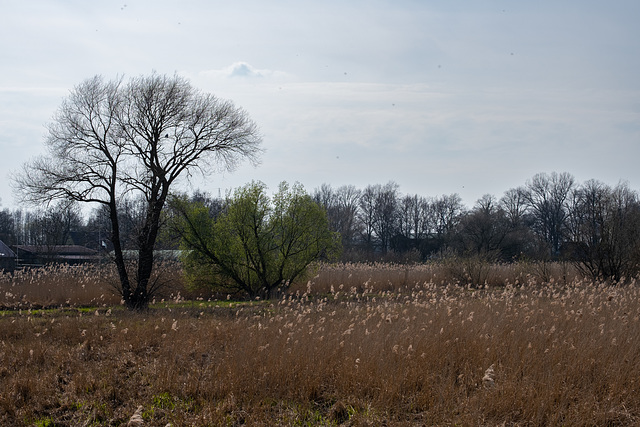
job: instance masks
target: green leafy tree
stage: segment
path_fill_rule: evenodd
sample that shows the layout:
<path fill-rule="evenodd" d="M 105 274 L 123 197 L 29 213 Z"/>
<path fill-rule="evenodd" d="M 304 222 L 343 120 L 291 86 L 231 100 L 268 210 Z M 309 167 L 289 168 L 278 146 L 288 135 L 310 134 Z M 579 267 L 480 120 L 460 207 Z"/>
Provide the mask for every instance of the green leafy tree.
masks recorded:
<path fill-rule="evenodd" d="M 211 218 L 209 209 L 201 203 L 189 203 L 184 198 L 174 200 L 174 207 L 179 213 L 177 223 L 187 255 L 184 259 L 187 275 L 193 284 L 204 284 L 229 292 L 241 292 L 251 297 L 269 298 L 275 291 L 285 289 L 296 280 L 303 279 L 308 272 L 310 263 L 323 259 L 332 259 L 338 256 L 341 249 L 339 234 L 330 231 L 325 210 L 310 197 L 299 183 L 291 186 L 283 182 L 271 200 L 266 193 L 266 185 L 254 182 L 235 191 L 223 212 L 215 218 Z"/>

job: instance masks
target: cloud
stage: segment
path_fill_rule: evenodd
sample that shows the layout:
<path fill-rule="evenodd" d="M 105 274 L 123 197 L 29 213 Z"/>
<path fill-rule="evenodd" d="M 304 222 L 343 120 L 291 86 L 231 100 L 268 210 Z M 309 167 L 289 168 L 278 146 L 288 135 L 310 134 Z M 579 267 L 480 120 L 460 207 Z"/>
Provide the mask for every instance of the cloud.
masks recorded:
<path fill-rule="evenodd" d="M 238 78 L 247 79 L 271 77 L 286 77 L 288 74 L 284 72 L 266 69 L 257 69 L 247 62 L 239 61 L 221 69 L 214 69 L 201 72 L 200 74 L 206 77 L 229 78 Z"/>
<path fill-rule="evenodd" d="M 262 73 L 254 68 L 250 64 L 243 62 L 236 62 L 230 67 L 229 76 L 232 77 L 263 77 Z"/>

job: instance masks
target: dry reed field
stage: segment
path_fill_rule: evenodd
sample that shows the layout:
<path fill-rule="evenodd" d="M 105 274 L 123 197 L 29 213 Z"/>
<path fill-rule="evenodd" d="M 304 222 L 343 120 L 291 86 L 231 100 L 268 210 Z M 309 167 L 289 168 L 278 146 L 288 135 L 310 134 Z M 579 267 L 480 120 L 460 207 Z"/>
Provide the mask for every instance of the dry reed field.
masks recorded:
<path fill-rule="evenodd" d="M 129 313 L 93 287 L 101 284 L 76 283 L 69 278 L 68 304 L 49 310 L 26 309 L 29 292 L 18 292 L 6 277 L 0 284 L 1 291 L 20 295 L 21 305 L 1 313 L 0 322 L 0 425 L 73 426 L 86 425 L 204 426 L 277 425 L 295 426 L 548 425 L 636 425 L 640 422 L 640 290 L 633 280 L 617 287 L 583 281 L 562 266 L 547 266 L 542 274 L 529 266 L 494 266 L 486 285 L 455 283 L 444 266 L 357 265 L 321 266 L 314 278 L 276 300 L 245 302 L 182 299 L 156 304 L 146 313 Z M 91 303 L 81 300 L 74 292 L 86 292 Z"/>

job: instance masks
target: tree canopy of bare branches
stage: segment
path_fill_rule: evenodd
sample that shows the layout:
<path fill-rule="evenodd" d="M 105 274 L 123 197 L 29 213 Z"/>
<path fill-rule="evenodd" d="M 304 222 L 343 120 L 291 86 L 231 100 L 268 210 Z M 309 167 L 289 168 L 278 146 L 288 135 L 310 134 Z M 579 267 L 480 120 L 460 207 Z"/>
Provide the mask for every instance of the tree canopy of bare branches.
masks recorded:
<path fill-rule="evenodd" d="M 49 125 L 46 141 L 47 155 L 35 158 L 26 164 L 14 180 L 17 195 L 24 201 L 42 205 L 58 199 L 97 203 L 108 208 L 111 225 L 111 238 L 124 301 L 129 309 L 145 309 L 150 299 L 149 282 L 154 263 L 153 252 L 159 229 L 161 215 L 171 188 L 180 178 L 188 178 L 197 173 L 206 175 L 218 170 L 232 170 L 242 159 L 257 162 L 260 151 L 261 137 L 257 126 L 246 112 L 229 101 L 198 91 L 186 80 L 178 76 L 166 76 L 155 74 L 133 78 L 126 82 L 122 77 L 108 81 L 99 76 L 88 79 L 75 87 L 64 101 Z M 126 269 L 117 214 L 119 204 L 128 197 L 142 197 L 145 203 L 142 225 L 137 232 L 138 255 L 137 270 L 133 275 Z"/>

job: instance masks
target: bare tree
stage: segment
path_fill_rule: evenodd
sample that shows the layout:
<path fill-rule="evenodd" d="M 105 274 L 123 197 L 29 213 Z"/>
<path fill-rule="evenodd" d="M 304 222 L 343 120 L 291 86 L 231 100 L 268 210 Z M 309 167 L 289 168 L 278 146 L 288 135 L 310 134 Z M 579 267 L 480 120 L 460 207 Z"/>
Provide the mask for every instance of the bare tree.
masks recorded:
<path fill-rule="evenodd" d="M 427 258 L 430 248 L 428 240 L 433 224 L 432 205 L 430 200 L 424 197 L 417 195 L 406 195 L 398 201 L 398 210 L 397 221 L 398 233 L 393 237 L 392 246 L 395 252 L 419 251 L 422 257 Z"/>
<path fill-rule="evenodd" d="M 419 231 L 419 223 L 420 219 L 419 212 L 419 195 L 406 195 L 400 199 L 398 203 L 398 233 L 408 239 L 413 239 L 417 238 Z"/>
<path fill-rule="evenodd" d="M 41 209 L 33 213 L 32 220 L 32 236 L 34 245 L 46 247 L 50 250 L 57 245 L 64 245 L 69 244 L 71 237 L 71 232 L 82 227 L 82 219 L 80 209 L 77 202 L 72 202 L 62 201 L 54 205 L 50 206 L 46 209 Z"/>
<path fill-rule="evenodd" d="M 145 309 L 150 298 L 148 286 L 154 263 L 154 249 L 158 234 L 162 212 L 171 188 L 179 178 L 189 178 L 195 173 L 209 174 L 217 167 L 231 171 L 242 158 L 256 162 L 261 140 L 257 127 L 246 112 L 227 101 L 197 91 L 182 77 L 153 74 L 132 79 L 125 85 L 121 77 L 109 82 L 97 76 L 78 85 L 63 103 L 49 128 L 49 135 L 46 141 L 49 156 L 37 158 L 26 164 L 15 182 L 18 193 L 26 202 L 39 203 L 62 199 L 97 203 L 108 206 L 111 223 L 111 242 L 114 248 L 114 259 L 118 270 L 123 299 L 129 309 Z M 122 200 L 137 193 L 145 200 L 144 218 L 137 235 L 138 247 L 137 272 L 133 286 L 126 268 L 122 251 L 118 207 Z"/>
<path fill-rule="evenodd" d="M 372 185 L 368 185 L 362 192 L 359 201 L 358 218 L 360 225 L 361 238 L 366 251 L 373 252 L 375 241 L 375 225 L 376 215 L 375 211 L 376 205 L 376 186 Z"/>
<path fill-rule="evenodd" d="M 383 186 L 379 184 L 366 186 L 359 199 L 359 217 L 362 227 L 362 237 L 368 250 L 373 250 L 376 243 L 382 253 L 386 253 L 390 248 L 391 239 L 396 231 L 398 196 L 398 185 L 394 182 L 389 182 Z"/>
<path fill-rule="evenodd" d="M 504 194 L 499 203 L 510 223 L 511 227 L 515 229 L 523 226 L 527 208 L 526 191 L 523 187 L 508 189 Z"/>
<path fill-rule="evenodd" d="M 17 238 L 17 225 L 13 213 L 7 208 L 0 211 L 0 240 L 7 245 L 14 245 L 18 243 Z"/>
<path fill-rule="evenodd" d="M 552 258 L 556 258 L 560 255 L 560 251 L 567 229 L 569 195 L 573 189 L 575 184 L 573 176 L 567 173 L 559 174 L 555 172 L 550 174 L 540 173 L 527 182 L 524 195 L 528 208 L 534 219 L 533 228 Z"/>
<path fill-rule="evenodd" d="M 352 185 L 344 185 L 337 188 L 335 194 L 336 203 L 338 207 L 339 219 L 337 223 L 338 227 L 337 231 L 341 233 L 343 248 L 349 249 L 354 245 L 358 227 L 357 218 L 361 191 Z"/>
<path fill-rule="evenodd" d="M 99 75 L 83 82 L 72 90 L 69 96 L 65 99 L 48 127 L 48 136 L 44 143 L 50 155 L 38 157 L 23 166 L 22 173 L 14 178 L 19 198 L 34 205 L 47 204 L 56 199 L 64 199 L 90 203 L 95 202 L 107 207 L 111 224 L 111 241 L 113 245 L 115 262 L 123 292 L 130 289 L 129 277 L 125 267 L 121 244 L 117 211 L 118 201 L 124 191 L 120 181 L 121 169 L 126 168 L 128 161 L 123 155 L 123 139 L 119 128 L 118 117 L 122 108 L 123 98 L 121 91 L 122 79 L 106 82 Z"/>
<path fill-rule="evenodd" d="M 390 249 L 391 240 L 397 229 L 397 219 L 398 193 L 399 185 L 391 181 L 386 184 L 378 188 L 378 193 L 376 199 L 376 207 L 375 212 L 376 216 L 375 225 L 375 231 L 379 239 L 382 252 L 385 253 Z"/>
<path fill-rule="evenodd" d="M 327 183 L 323 183 L 320 187 L 315 189 L 312 195 L 312 199 L 317 203 L 322 206 L 328 211 L 334 206 L 336 205 L 335 191 L 331 185 Z"/>
<path fill-rule="evenodd" d="M 357 228 L 357 217 L 361 192 L 352 185 L 344 185 L 334 190 L 329 184 L 323 183 L 320 188 L 315 189 L 312 197 L 314 201 L 324 207 L 327 213 L 330 230 L 340 233 L 342 241 L 343 248 L 348 250 L 354 245 Z"/>
<path fill-rule="evenodd" d="M 501 256 L 502 245 L 510 230 L 506 214 L 493 195 L 486 194 L 478 200 L 472 210 L 468 212 L 462 217 L 458 234 L 466 254 L 480 254 L 486 257 L 495 258 Z"/>
<path fill-rule="evenodd" d="M 458 224 L 464 211 L 464 206 L 461 197 L 456 193 L 449 195 L 443 195 L 432 202 L 432 210 L 435 238 L 443 244 L 451 237 L 451 235 Z"/>
<path fill-rule="evenodd" d="M 624 183 L 612 188 L 598 181 L 590 180 L 574 191 L 570 218 L 571 258 L 575 265 L 587 275 L 596 280 L 604 279 L 618 281 L 624 278 L 634 277 L 638 272 L 638 261 L 640 253 L 640 202 L 637 194 Z"/>

